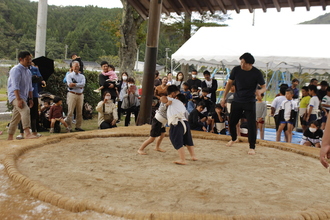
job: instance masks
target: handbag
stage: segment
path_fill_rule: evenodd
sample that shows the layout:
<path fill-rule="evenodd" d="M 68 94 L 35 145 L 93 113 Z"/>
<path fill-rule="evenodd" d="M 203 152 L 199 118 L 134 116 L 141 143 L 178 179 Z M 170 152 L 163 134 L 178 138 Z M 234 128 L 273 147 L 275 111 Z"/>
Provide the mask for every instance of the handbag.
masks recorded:
<path fill-rule="evenodd" d="M 106 113 L 105 110 L 105 104 L 103 104 L 103 108 L 104 120 L 105 122 L 110 123 L 113 121 L 113 115 L 109 113 Z"/>

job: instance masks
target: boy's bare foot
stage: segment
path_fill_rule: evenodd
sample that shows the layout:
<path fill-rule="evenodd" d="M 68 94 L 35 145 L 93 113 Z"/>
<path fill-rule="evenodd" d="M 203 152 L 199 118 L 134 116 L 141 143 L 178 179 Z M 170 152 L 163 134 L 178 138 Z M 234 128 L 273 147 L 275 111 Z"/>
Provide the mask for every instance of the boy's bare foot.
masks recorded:
<path fill-rule="evenodd" d="M 142 150 L 139 149 L 137 152 L 141 155 L 147 155 L 147 153 L 146 153 Z"/>
<path fill-rule="evenodd" d="M 30 134 L 28 135 L 27 136 L 26 134 L 25 139 L 32 139 L 39 138 L 37 136 Z"/>
<path fill-rule="evenodd" d="M 182 161 L 174 161 L 173 163 L 177 164 L 178 165 L 186 165 L 186 163 Z"/>
<path fill-rule="evenodd" d="M 166 151 L 160 148 L 156 148 L 153 150 L 161 152 L 166 152 Z"/>
<path fill-rule="evenodd" d="M 256 153 L 254 149 L 249 149 L 248 154 L 249 155 L 255 155 Z"/>
<path fill-rule="evenodd" d="M 193 160 L 191 161 L 197 161 L 199 160 L 195 157 L 190 158 Z"/>
<path fill-rule="evenodd" d="M 225 145 L 229 147 L 233 145 L 233 144 L 238 142 L 237 138 L 235 141 L 230 140 L 230 141 Z"/>

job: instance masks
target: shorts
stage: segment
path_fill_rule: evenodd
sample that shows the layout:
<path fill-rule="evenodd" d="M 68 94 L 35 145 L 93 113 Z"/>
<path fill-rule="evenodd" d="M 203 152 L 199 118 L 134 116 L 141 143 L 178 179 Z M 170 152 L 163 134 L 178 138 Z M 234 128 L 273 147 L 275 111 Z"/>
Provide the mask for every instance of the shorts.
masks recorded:
<path fill-rule="evenodd" d="M 264 124 L 265 122 L 263 119 L 262 121 L 256 122 L 259 124 Z"/>
<path fill-rule="evenodd" d="M 182 124 L 183 123 L 179 121 L 177 125 L 170 125 L 169 136 L 170 139 L 172 144 L 176 150 L 178 150 L 182 147 L 188 145 L 186 146 L 191 146 L 195 145 L 193 143 L 189 122 L 185 121 L 184 122 L 186 126 L 186 132 L 184 135 L 184 128 Z"/>
<path fill-rule="evenodd" d="M 315 114 L 311 114 L 309 118 L 308 124 L 312 122 L 312 121 L 316 121 L 317 119 L 317 115 Z"/>
<path fill-rule="evenodd" d="M 294 123 L 290 121 L 280 121 L 280 124 L 292 124 L 293 126 Z"/>
<path fill-rule="evenodd" d="M 61 117 L 59 118 L 51 118 L 56 120 L 54 121 L 59 121 L 63 118 Z"/>
<path fill-rule="evenodd" d="M 158 137 L 162 134 L 160 133 L 165 133 L 166 131 L 165 127 L 162 126 L 164 125 L 155 118 L 152 119 L 152 124 L 150 134 L 151 137 Z"/>
<path fill-rule="evenodd" d="M 300 116 L 300 121 L 301 125 L 306 125 L 307 127 L 308 123 L 305 119 L 304 121 L 304 116 Z"/>

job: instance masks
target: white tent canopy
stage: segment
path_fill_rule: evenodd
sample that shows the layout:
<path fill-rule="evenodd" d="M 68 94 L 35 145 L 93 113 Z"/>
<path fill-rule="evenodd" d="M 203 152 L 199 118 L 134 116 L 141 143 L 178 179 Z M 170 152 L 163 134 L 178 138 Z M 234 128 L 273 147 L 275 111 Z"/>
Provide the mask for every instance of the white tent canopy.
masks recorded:
<path fill-rule="evenodd" d="M 203 27 L 196 32 L 187 42 L 172 55 L 172 59 L 182 64 L 190 64 L 215 67 L 239 65 L 239 56 L 246 52 L 250 52 L 254 56 L 256 61 L 255 66 L 262 69 L 282 68 L 285 69 L 297 69 L 302 68 L 304 72 L 313 71 L 320 73 L 330 70 L 330 45 L 329 41 L 330 31 L 330 25 L 295 25 L 276 28 L 272 27 L 264 28 L 266 27 Z"/>

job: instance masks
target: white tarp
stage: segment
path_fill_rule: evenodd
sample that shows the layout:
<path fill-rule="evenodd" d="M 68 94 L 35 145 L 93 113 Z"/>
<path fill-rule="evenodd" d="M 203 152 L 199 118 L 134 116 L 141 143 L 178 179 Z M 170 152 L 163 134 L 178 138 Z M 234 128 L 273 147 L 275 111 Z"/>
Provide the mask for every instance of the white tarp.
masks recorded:
<path fill-rule="evenodd" d="M 254 56 L 256 61 L 255 66 L 262 69 L 271 68 L 297 69 L 300 64 L 304 72 L 314 71 L 322 73 L 330 69 L 330 25 L 295 25 L 293 26 L 287 26 L 279 28 L 251 27 L 203 27 L 196 32 L 187 42 L 172 55 L 172 59 L 182 64 L 189 64 L 219 67 L 223 65 L 232 66 L 239 64 L 239 56 L 246 52 L 250 52 Z"/>

